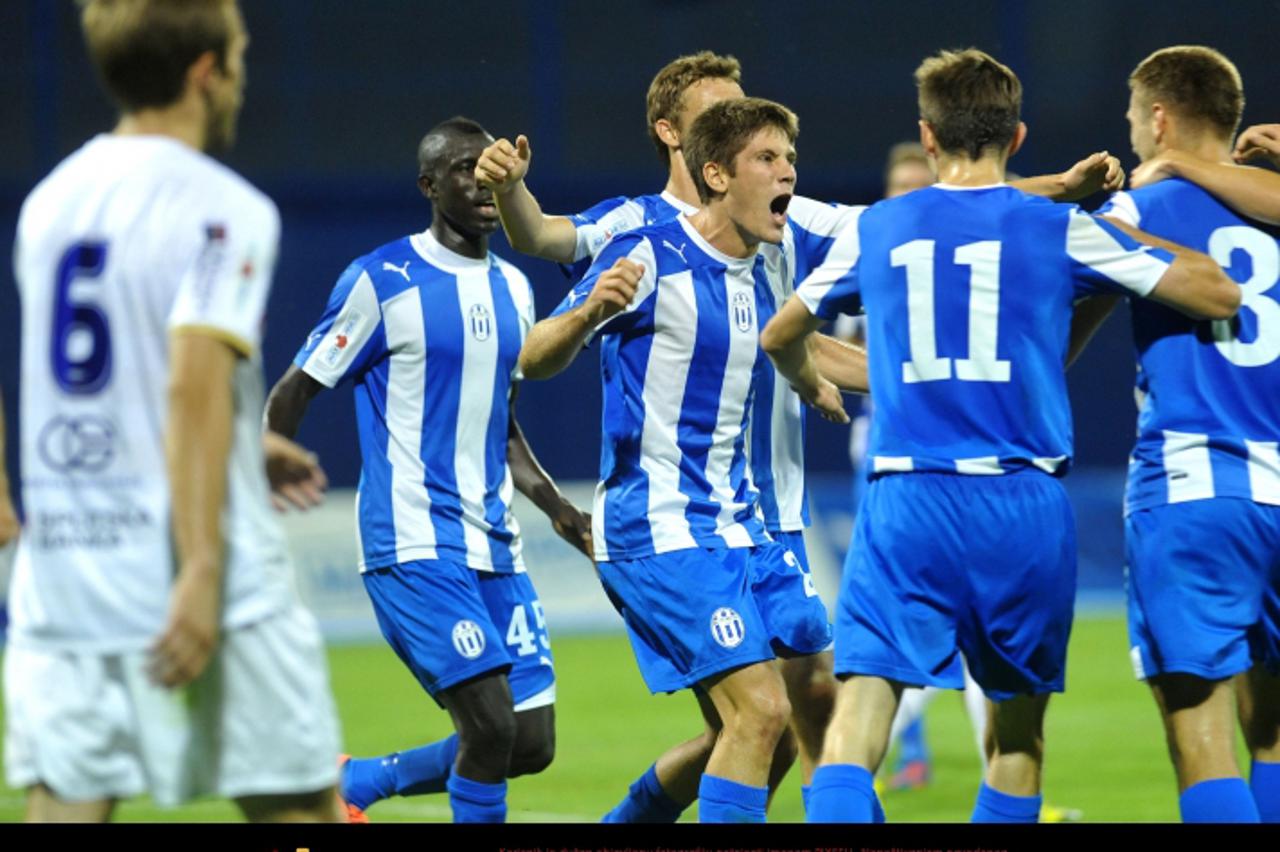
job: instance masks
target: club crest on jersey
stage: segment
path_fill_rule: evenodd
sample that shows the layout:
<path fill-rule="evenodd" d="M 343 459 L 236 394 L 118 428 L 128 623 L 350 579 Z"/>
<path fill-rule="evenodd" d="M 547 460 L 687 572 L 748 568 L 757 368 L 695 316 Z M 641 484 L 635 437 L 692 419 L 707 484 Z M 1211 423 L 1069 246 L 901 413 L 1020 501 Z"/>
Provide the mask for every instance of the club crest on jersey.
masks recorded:
<path fill-rule="evenodd" d="M 487 340 L 492 332 L 492 321 L 491 314 L 483 304 L 473 304 L 468 312 L 470 329 L 474 338 L 479 341 Z"/>
<path fill-rule="evenodd" d="M 483 653 L 486 641 L 484 633 L 474 621 L 464 619 L 457 622 L 454 626 L 452 632 L 452 641 L 456 651 L 466 659 L 476 659 Z"/>
<path fill-rule="evenodd" d="M 713 639 L 724 648 L 731 649 L 740 645 L 745 636 L 745 628 L 742 618 L 733 608 L 723 607 L 718 609 L 711 615 L 710 628 Z"/>
<path fill-rule="evenodd" d="M 753 305 L 750 296 L 744 292 L 739 292 L 734 295 L 732 302 L 733 321 L 738 330 L 744 332 L 750 331 L 754 325 L 753 318 Z"/>

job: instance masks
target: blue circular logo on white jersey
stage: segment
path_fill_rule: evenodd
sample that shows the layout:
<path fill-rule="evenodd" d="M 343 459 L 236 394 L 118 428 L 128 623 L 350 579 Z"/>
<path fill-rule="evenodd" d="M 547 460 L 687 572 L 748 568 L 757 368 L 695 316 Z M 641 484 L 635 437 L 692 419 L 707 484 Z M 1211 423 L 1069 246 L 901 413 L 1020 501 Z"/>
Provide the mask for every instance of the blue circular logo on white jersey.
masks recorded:
<path fill-rule="evenodd" d="M 743 620 L 733 608 L 723 607 L 716 610 L 711 616 L 710 625 L 711 634 L 715 641 L 724 648 L 731 649 L 740 645 L 745 636 L 745 628 Z"/>
<path fill-rule="evenodd" d="M 753 326 L 753 304 L 750 296 L 744 292 L 738 292 L 733 296 L 732 304 L 734 321 L 738 330 L 744 332 L 750 331 Z"/>
<path fill-rule="evenodd" d="M 452 632 L 452 641 L 457 652 L 466 659 L 476 659 L 484 652 L 486 642 L 483 630 L 474 622 L 470 620 L 460 620 L 454 626 Z"/>
<path fill-rule="evenodd" d="M 490 337 L 492 330 L 491 314 L 485 306 L 477 303 L 471 306 L 468 313 L 470 328 L 474 338 L 478 341 L 484 341 Z"/>

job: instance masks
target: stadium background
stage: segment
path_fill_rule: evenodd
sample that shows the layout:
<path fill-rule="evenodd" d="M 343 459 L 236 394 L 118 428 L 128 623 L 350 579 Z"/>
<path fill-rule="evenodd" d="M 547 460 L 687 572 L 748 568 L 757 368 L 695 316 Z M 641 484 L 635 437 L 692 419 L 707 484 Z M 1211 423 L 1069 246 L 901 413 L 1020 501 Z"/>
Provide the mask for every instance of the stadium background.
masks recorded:
<path fill-rule="evenodd" d="M 1245 124 L 1280 120 L 1280 93 L 1273 84 L 1275 2 L 1119 4 L 1102 0 L 875 3 L 650 0 L 604 4 L 582 0 L 501 0 L 483 5 L 383 0 L 358 4 L 327 0 L 248 0 L 242 4 L 250 31 L 249 82 L 236 148 L 227 161 L 275 198 L 285 223 L 263 354 L 269 382 L 279 377 L 321 310 L 333 281 L 351 259 L 390 239 L 425 227 L 430 210 L 415 188 L 415 143 L 432 124 L 455 113 L 474 117 L 497 135 L 530 134 L 534 155 L 530 185 L 548 212 L 575 212 L 606 196 L 657 191 L 665 177 L 645 132 L 643 93 L 656 70 L 675 55 L 706 48 L 740 58 L 746 92 L 782 101 L 801 116 L 799 192 L 821 199 L 864 204 L 878 199 L 886 148 L 916 135 L 912 70 L 923 56 L 941 47 L 977 45 L 1011 65 L 1024 82 L 1029 141 L 1010 166 L 1024 175 L 1061 170 L 1088 152 L 1108 148 L 1132 168 L 1125 112 L 1128 72 L 1150 50 L 1181 42 L 1217 46 L 1238 64 L 1246 84 Z M 1134 742 L 1129 730 L 1149 732 L 1156 719 L 1145 694 L 1127 680 L 1120 606 L 1122 582 L 1120 502 L 1124 463 L 1133 436 L 1132 357 L 1125 320 L 1111 320 L 1070 375 L 1077 439 L 1077 468 L 1067 481 L 1079 516 L 1085 621 L 1077 631 L 1072 666 L 1090 680 L 1053 712 L 1089 740 Z M 21 200 L 43 174 L 92 134 L 109 128 L 114 117 L 91 74 L 70 0 L 12 0 L 0 5 L 0 30 L 9 35 L 0 74 L 0 234 L 13 234 Z M 565 691 L 574 665 L 594 679 L 607 658 L 639 708 L 649 707 L 612 616 L 585 571 L 536 521 L 527 524 L 532 562 L 558 642 Z M 526 382 L 519 405 L 521 424 L 544 465 L 586 499 L 598 459 L 599 381 L 594 358 L 585 357 L 552 383 Z M 350 515 L 339 492 L 325 514 L 293 521 L 306 592 L 325 614 L 331 636 L 357 639 L 368 634 L 368 609 L 348 556 Z M 831 599 L 848 530 L 846 432 L 811 417 L 808 452 L 817 522 L 810 541 L 824 595 Z M 384 673 L 373 692 L 408 701 L 404 735 L 368 749 L 388 749 L 420 739 L 422 700 L 385 650 L 376 645 L 335 650 L 335 677 L 351 747 L 360 750 L 363 735 L 349 717 L 342 672 Z M 317 399 L 300 438 L 320 454 L 336 489 L 353 487 L 360 468 L 348 391 Z M 0 262 L 10 283 L 0 287 L 0 384 L 5 389 L 9 471 L 17 471 L 18 305 L 11 278 L 12 237 L 0 237 Z M 951 757 L 967 768 L 975 759 L 956 702 L 943 701 L 935 734 L 942 777 Z M 955 802 L 934 791 L 900 807 L 908 818 L 962 818 L 972 791 L 972 769 L 957 770 Z M 661 733 L 640 737 L 635 758 L 582 782 L 605 790 L 603 807 L 675 731 L 653 722 Z M 568 284 L 556 266 L 516 256 L 499 236 L 493 245 L 532 279 L 541 315 L 557 303 Z M 1100 794 L 1091 817 L 1168 818 L 1171 796 L 1163 789 L 1144 811 Z M 1109 697 L 1115 689 L 1125 694 L 1123 727 L 1110 729 L 1084 696 Z M 1158 737 L 1142 736 L 1147 774 L 1168 784 Z M 594 799 L 579 809 L 550 798 L 530 812 L 550 817 L 595 814 Z M 561 756 L 553 774 L 572 758 L 568 694 L 561 701 Z M 692 734 L 687 713 L 660 702 Z M 571 638 L 569 634 L 613 630 L 605 639 Z M 587 755 L 595 741 L 578 728 Z M 441 816 L 428 811 L 405 812 L 409 818 Z M 15 816 L 0 799 L 0 819 Z"/>

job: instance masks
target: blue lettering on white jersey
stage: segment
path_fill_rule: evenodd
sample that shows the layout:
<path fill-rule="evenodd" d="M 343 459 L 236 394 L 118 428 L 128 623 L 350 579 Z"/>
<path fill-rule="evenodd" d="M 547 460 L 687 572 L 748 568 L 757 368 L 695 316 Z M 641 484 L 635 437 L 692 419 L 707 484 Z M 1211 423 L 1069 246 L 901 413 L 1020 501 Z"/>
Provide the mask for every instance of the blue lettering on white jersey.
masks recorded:
<path fill-rule="evenodd" d="M 362 571 L 420 559 L 453 559 L 480 571 L 523 572 L 518 526 L 511 511 L 513 484 L 506 457 L 510 387 L 518 378 L 517 356 L 535 315 L 529 281 L 515 267 L 491 254 L 484 260 L 468 259 L 441 246 L 429 232 L 391 242 L 354 262 L 339 279 L 323 316 L 294 360 L 299 367 L 328 388 L 350 378 L 355 384 L 356 411 L 363 462 L 357 505 Z"/>
<path fill-rule="evenodd" d="M 1228 321 L 1195 321 L 1157 303 L 1133 302 L 1132 321 L 1139 366 L 1136 386 L 1142 395 L 1137 440 L 1130 462 L 1126 498 L 1126 512 L 1165 504 L 1218 497 L 1240 498 L 1280 506 L 1280 242 L 1280 231 L 1240 217 L 1197 185 L 1176 178 L 1116 196 L 1099 212 L 1212 256 L 1243 289 L 1243 302 L 1237 317 Z"/>
<path fill-rule="evenodd" d="M 758 330 L 774 312 L 768 264 L 763 252 L 744 259 L 727 257 L 709 245 L 682 216 L 662 224 L 643 227 L 615 237 L 601 253 L 585 277 L 553 312 L 555 316 L 580 305 L 600 275 L 623 256 L 643 265 L 645 271 L 631 305 L 599 328 L 604 396 L 601 472 L 593 510 L 593 536 L 597 560 L 628 559 L 695 547 L 751 547 L 769 541 L 757 510 L 758 497 L 747 466 L 746 429 L 753 391 L 763 370 L 772 370 L 758 344 Z"/>
<path fill-rule="evenodd" d="M 760 494 L 760 507 L 769 532 L 801 530 L 809 525 L 804 472 L 804 405 L 789 384 L 776 381 L 776 373 L 768 368 L 761 377 L 762 384 L 754 399 L 749 436 L 749 457 L 754 482 Z M 852 217 L 854 208 L 828 205 L 799 196 L 793 198 L 788 208 L 788 224 L 781 247 L 762 246 L 761 251 L 770 263 L 779 267 L 779 273 L 768 278 L 777 287 L 769 293 L 774 311 L 788 298 L 797 282 L 823 261 L 834 239 Z M 657 195 L 612 198 L 570 218 L 577 229 L 577 259 L 571 272 L 576 280 L 583 276 L 590 262 L 616 235 L 649 225 L 671 221 L 679 215 L 696 211 L 668 192 Z"/>
<path fill-rule="evenodd" d="M 828 261 L 803 283 L 797 292 L 812 313 L 826 319 L 856 311 L 860 300 L 867 313 L 870 381 L 874 406 L 870 438 L 871 476 L 916 470 L 986 475 L 1027 468 L 1065 474 L 1072 454 L 1072 426 L 1063 370 L 1074 300 L 1094 292 L 1117 291 L 1146 296 L 1172 262 L 1168 252 L 1147 248 L 1073 205 L 1058 205 L 1005 186 L 962 188 L 938 184 L 870 207 L 830 250 Z"/>

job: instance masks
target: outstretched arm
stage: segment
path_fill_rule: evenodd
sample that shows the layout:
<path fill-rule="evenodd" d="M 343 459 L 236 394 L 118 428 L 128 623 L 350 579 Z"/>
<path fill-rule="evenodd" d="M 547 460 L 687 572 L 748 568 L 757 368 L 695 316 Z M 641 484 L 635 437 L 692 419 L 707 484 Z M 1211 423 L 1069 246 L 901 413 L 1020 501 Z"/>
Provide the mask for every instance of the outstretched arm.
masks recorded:
<path fill-rule="evenodd" d="M 1170 177 L 1180 177 L 1197 184 L 1243 216 L 1261 222 L 1274 225 L 1280 224 L 1280 174 L 1264 168 L 1209 161 L 1181 151 L 1169 150 L 1141 164 L 1133 173 L 1130 180 L 1131 186 L 1136 189 Z"/>
<path fill-rule="evenodd" d="M 811 355 L 820 374 L 838 387 L 842 391 L 869 394 L 869 387 L 866 352 L 864 347 L 843 341 L 821 333 L 814 333 L 807 337 Z"/>
<path fill-rule="evenodd" d="M 562 263 L 572 263 L 575 259 L 577 230 L 567 217 L 544 214 L 537 200 L 528 189 L 524 180 L 530 166 L 531 152 L 527 137 L 520 134 L 514 145 L 503 137 L 484 149 L 475 168 L 477 182 L 492 188 L 504 230 L 512 247 L 522 253 Z"/>
<path fill-rule="evenodd" d="M 1078 201 L 1100 191 L 1113 192 L 1123 188 L 1125 175 L 1119 160 L 1105 151 L 1092 154 L 1078 162 L 1063 173 L 1024 178 L 1011 182 L 1010 185 L 1026 193 L 1046 197 L 1056 201 Z"/>
<path fill-rule="evenodd" d="M 515 488 L 528 498 L 550 519 L 557 534 L 589 558 L 592 558 L 591 516 L 581 511 L 563 496 L 554 482 L 539 463 L 523 434 L 516 417 L 515 406 L 518 393 L 518 384 L 511 388 L 507 458 Z"/>
<path fill-rule="evenodd" d="M 1139 242 L 1169 251 L 1174 255 L 1174 260 L 1147 296 L 1195 319 L 1219 320 L 1233 318 L 1239 307 L 1242 295 L 1239 286 L 1227 276 L 1219 264 L 1206 255 L 1140 230 L 1110 217 L 1105 217 L 1107 221 Z"/>
<path fill-rule="evenodd" d="M 790 383 L 805 402 L 816 408 L 824 418 L 839 423 L 849 423 L 849 418 L 843 407 L 843 401 L 836 385 L 821 374 L 811 353 L 807 338 L 823 323 L 811 314 L 803 302 L 794 293 L 768 323 L 760 336 L 760 343 L 780 374 Z"/>

